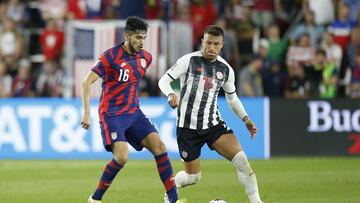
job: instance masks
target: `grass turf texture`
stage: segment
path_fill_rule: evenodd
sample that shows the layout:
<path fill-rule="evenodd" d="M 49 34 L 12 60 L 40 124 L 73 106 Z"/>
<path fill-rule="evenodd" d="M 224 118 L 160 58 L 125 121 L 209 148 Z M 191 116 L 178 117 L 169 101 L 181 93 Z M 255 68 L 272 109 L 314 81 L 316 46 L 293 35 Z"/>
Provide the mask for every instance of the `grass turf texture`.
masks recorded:
<path fill-rule="evenodd" d="M 262 198 L 267 203 L 360 203 L 360 158 L 273 158 L 269 160 L 251 160 L 251 165 L 256 172 Z M 0 160 L 0 203 L 23 203 L 27 202 L 46 203 L 85 203 L 89 195 L 94 191 L 103 168 L 108 161 L 103 160 L 99 161 L 24 161 Z M 118 175 L 103 199 L 104 203 L 116 203 L 120 202 L 133 203 L 162 203 L 164 190 L 157 173 L 154 161 L 148 161 L 130 160 L 125 167 Z M 201 164 L 202 168 L 202 180 L 196 185 L 180 189 L 180 196 L 187 199 L 189 203 L 208 203 L 210 199 L 220 198 L 224 199 L 229 203 L 235 203 L 248 202 L 245 192 L 239 184 L 235 170 L 231 164 L 224 160 L 203 160 Z M 179 171 L 183 165 L 180 161 L 172 161 L 175 171 Z"/>

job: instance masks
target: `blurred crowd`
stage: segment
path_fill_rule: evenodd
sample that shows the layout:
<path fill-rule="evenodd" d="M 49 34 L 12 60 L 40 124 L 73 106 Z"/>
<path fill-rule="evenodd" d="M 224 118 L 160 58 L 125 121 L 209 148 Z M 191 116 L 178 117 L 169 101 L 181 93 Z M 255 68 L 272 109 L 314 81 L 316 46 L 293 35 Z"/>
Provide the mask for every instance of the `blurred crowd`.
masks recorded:
<path fill-rule="evenodd" d="M 26 0 L 1 0 L 0 8 L 0 97 L 63 97 L 65 82 L 64 63 L 65 25 L 70 20 L 124 19 L 134 15 L 147 19 L 160 19 L 166 22 L 173 21 L 189 22 L 193 29 L 193 47 L 194 51 L 199 49 L 204 28 L 211 24 L 218 24 L 225 29 L 225 44 L 221 54 L 235 70 L 238 94 L 242 96 L 262 96 L 290 98 L 337 98 L 341 97 L 360 98 L 360 1 L 356 0 Z M 149 90 L 149 85 L 142 85 L 144 94 L 153 96 L 161 94 L 156 87 Z M 37 35 L 25 35 L 29 30 Z"/>

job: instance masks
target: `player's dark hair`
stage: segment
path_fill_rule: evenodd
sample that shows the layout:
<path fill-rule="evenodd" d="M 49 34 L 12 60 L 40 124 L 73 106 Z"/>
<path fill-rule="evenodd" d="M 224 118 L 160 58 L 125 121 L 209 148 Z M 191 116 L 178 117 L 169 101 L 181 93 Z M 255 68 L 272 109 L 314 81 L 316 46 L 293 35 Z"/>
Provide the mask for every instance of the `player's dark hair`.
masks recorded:
<path fill-rule="evenodd" d="M 205 33 L 215 36 L 220 36 L 224 37 L 224 32 L 222 28 L 220 26 L 216 25 L 211 25 L 209 26 L 205 29 L 204 34 L 207 34 Z"/>
<path fill-rule="evenodd" d="M 126 21 L 125 32 L 134 32 L 143 31 L 147 32 L 149 26 L 144 20 L 140 18 L 135 16 L 130 16 L 132 17 L 128 17 Z"/>

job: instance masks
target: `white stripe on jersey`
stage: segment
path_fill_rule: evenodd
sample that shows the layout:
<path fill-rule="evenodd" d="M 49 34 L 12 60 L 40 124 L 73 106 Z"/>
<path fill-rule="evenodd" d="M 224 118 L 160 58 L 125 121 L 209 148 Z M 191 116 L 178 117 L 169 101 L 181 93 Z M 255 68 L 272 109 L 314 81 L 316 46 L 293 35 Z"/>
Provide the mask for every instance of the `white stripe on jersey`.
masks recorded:
<path fill-rule="evenodd" d="M 189 95 L 190 95 L 193 82 L 193 80 L 188 80 L 188 83 L 187 88 L 183 97 L 182 96 L 182 100 L 180 102 L 180 115 L 184 115 L 182 116 L 180 116 L 179 122 L 179 126 L 183 127 L 184 122 L 185 120 L 185 116 L 188 104 Z"/>
<path fill-rule="evenodd" d="M 201 101 L 202 93 L 201 94 L 199 93 L 203 91 L 205 82 L 203 82 L 204 80 L 204 75 L 201 75 L 199 79 L 199 83 L 197 87 L 197 92 L 192 108 L 193 106 L 192 110 L 190 126 L 190 129 L 196 129 L 197 127 L 197 118 Z"/>

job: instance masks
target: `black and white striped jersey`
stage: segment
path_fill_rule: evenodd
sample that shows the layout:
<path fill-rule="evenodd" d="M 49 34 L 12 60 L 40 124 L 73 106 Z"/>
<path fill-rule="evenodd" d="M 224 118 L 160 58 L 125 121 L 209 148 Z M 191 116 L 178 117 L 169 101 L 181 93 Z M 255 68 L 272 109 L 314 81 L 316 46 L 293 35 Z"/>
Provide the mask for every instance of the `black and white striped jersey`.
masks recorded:
<path fill-rule="evenodd" d="M 193 129 L 206 129 L 216 125 L 223 120 L 222 119 L 218 110 L 217 99 L 220 88 L 223 88 L 224 91 L 228 93 L 235 93 L 234 77 L 234 73 L 231 67 L 222 57 L 218 56 L 216 62 L 208 62 L 203 56 L 201 51 L 197 51 L 183 56 L 167 71 L 167 75 L 174 80 L 180 77 L 180 96 L 178 110 L 178 118 L 177 123 L 178 127 Z"/>

